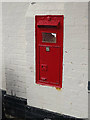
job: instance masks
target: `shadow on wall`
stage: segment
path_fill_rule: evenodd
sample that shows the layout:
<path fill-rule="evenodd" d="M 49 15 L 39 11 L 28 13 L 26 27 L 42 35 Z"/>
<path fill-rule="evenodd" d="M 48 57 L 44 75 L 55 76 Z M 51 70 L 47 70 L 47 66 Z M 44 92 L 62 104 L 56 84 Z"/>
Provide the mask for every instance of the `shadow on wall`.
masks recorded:
<path fill-rule="evenodd" d="M 8 94 L 15 96 L 16 96 L 16 92 L 20 91 L 19 90 L 19 88 L 17 84 L 18 78 L 19 77 L 14 71 L 14 69 L 10 70 L 8 69 L 6 69 L 5 73 L 6 71 L 6 82 L 7 80 L 6 84 L 6 88 L 8 92 Z"/>
<path fill-rule="evenodd" d="M 1 120 L 2 116 L 2 91 L 0 89 L 0 120 Z"/>

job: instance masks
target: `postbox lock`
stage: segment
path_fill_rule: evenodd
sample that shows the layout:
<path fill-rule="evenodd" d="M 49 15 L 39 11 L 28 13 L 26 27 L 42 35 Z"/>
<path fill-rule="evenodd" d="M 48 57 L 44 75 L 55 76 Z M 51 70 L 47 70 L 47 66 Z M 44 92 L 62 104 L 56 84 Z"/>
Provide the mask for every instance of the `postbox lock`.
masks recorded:
<path fill-rule="evenodd" d="M 41 64 L 41 70 L 43 71 L 47 71 L 47 65 L 45 64 Z"/>

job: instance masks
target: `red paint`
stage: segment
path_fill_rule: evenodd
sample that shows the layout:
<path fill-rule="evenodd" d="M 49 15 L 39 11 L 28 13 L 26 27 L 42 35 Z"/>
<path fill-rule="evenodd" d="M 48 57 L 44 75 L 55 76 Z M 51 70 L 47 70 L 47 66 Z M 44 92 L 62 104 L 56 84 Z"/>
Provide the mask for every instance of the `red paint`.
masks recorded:
<path fill-rule="evenodd" d="M 51 86 L 62 88 L 62 79 L 63 63 L 63 20 L 64 16 L 62 15 L 41 15 L 43 16 L 38 15 L 40 16 L 35 16 L 35 27 L 36 47 L 36 83 L 39 84 Z M 55 35 L 56 33 L 56 43 L 55 40 Z M 48 42 L 45 40 L 49 40 Z M 55 34 L 53 34 L 54 32 Z"/>

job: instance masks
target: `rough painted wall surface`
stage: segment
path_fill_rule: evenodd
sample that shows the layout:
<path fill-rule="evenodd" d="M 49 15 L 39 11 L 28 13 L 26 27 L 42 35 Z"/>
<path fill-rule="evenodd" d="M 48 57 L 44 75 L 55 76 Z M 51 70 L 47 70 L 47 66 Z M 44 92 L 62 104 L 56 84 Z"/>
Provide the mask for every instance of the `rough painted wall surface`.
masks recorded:
<path fill-rule="evenodd" d="M 29 3 L 13 2 L 9 3 L 10 2 L 6 3 L 4 2 L 2 6 L 3 24 L 3 39 L 4 57 L 5 71 L 6 85 L 6 89 L 8 94 L 26 98 L 26 53 L 25 49 L 26 49 L 25 30 L 25 16 Z"/>
<path fill-rule="evenodd" d="M 60 113 L 82 118 L 88 118 L 88 92 L 87 88 L 88 74 L 88 3 L 84 3 L 80 2 L 82 3 L 42 3 L 30 4 L 26 16 L 26 35 L 27 45 L 26 49 L 27 59 L 27 87 L 27 95 L 28 105 L 34 106 L 36 107 L 45 109 Z M 64 57 L 63 68 L 64 66 L 63 75 L 63 88 L 59 91 L 54 87 L 45 86 L 39 85 L 35 83 L 35 15 L 37 15 L 38 14 L 42 14 L 57 15 L 64 14 L 65 18 L 64 25 L 64 49 L 63 47 L 64 53 Z"/>
<path fill-rule="evenodd" d="M 1 93 L 2 85 L 2 3 L 0 1 L 0 120 L 1 120 L 2 116 L 2 91 Z"/>
<path fill-rule="evenodd" d="M 0 27 L 1 25 L 0 30 L 0 89 L 2 89 L 2 3 L 0 1 Z"/>

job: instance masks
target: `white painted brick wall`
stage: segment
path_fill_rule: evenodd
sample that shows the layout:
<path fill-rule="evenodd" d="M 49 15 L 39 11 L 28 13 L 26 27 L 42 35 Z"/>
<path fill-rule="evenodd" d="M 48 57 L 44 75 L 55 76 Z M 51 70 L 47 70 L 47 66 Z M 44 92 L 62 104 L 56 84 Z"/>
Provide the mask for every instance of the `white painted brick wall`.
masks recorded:
<path fill-rule="evenodd" d="M 2 41 L 2 2 L 0 2 L 0 89 L 1 89 L 5 90 L 6 88 L 5 74 L 4 65 L 4 61 L 3 63 L 4 59 L 3 54 Z"/>
<path fill-rule="evenodd" d="M 83 118 L 87 118 L 88 116 L 88 92 L 87 88 L 88 78 L 88 3 L 84 3 L 82 2 L 80 3 L 37 3 L 29 6 L 26 16 L 26 28 L 27 52 L 26 50 L 27 58 L 27 81 L 26 79 L 27 85 L 26 84 L 27 90 L 27 95 L 28 105 L 34 106 L 40 108 L 49 110 L 63 114 L 71 115 L 71 116 Z M 63 78 L 63 88 L 59 91 L 55 89 L 57 88 L 38 85 L 35 82 L 35 18 L 34 18 L 36 14 L 48 14 L 52 15 L 55 14 L 57 15 L 64 14 L 65 19 L 64 20 L 64 60 L 63 65 L 64 69 Z"/>
<path fill-rule="evenodd" d="M 87 85 L 88 75 L 88 54 L 87 50 L 88 46 L 88 20 L 87 22 L 88 17 L 87 13 L 88 9 L 87 3 L 37 3 L 33 5 L 30 5 L 28 11 L 27 10 L 28 7 L 29 3 L 3 3 L 3 37 L 4 59 L 5 57 L 4 63 L 5 69 L 6 87 L 7 93 L 10 94 L 17 95 L 17 96 L 26 98 L 27 96 L 28 101 L 28 105 L 36 106 L 37 107 L 46 109 L 60 113 L 70 115 L 77 117 L 79 117 L 86 118 L 88 113 Z M 50 87 L 42 86 L 35 84 L 35 32 L 34 34 L 35 29 L 34 16 L 36 14 L 63 14 L 65 15 L 65 19 L 64 50 L 64 60 L 63 67 L 64 65 L 63 84 L 63 88 L 61 91 L 57 91 L 54 87 Z M 26 15 L 26 30 L 25 27 L 25 13 Z M 27 44 L 27 51 L 25 50 L 26 48 L 26 44 Z M 27 55 L 27 62 L 26 59 L 26 53 Z M 25 34 L 25 29 L 26 31 L 26 37 Z M 26 65 L 26 61 L 27 63 L 27 68 Z M 26 91 L 26 87 L 27 89 L 27 94 Z M 27 39 L 27 43 L 26 43 L 26 39 Z M 26 83 L 27 80 L 27 85 Z"/>
<path fill-rule="evenodd" d="M 29 5 L 29 3 L 15 2 L 9 2 L 5 3 L 4 1 L 2 8 L 3 22 L 3 41 L 4 55 L 5 61 L 4 59 L 5 69 L 6 87 L 7 93 L 11 95 L 11 94 L 20 97 L 26 98 L 26 47 L 25 30 L 25 16 L 27 9 Z"/>
<path fill-rule="evenodd" d="M 1 25 L 0 30 L 0 89 L 2 89 L 2 3 L 0 1 L 0 27 Z"/>

